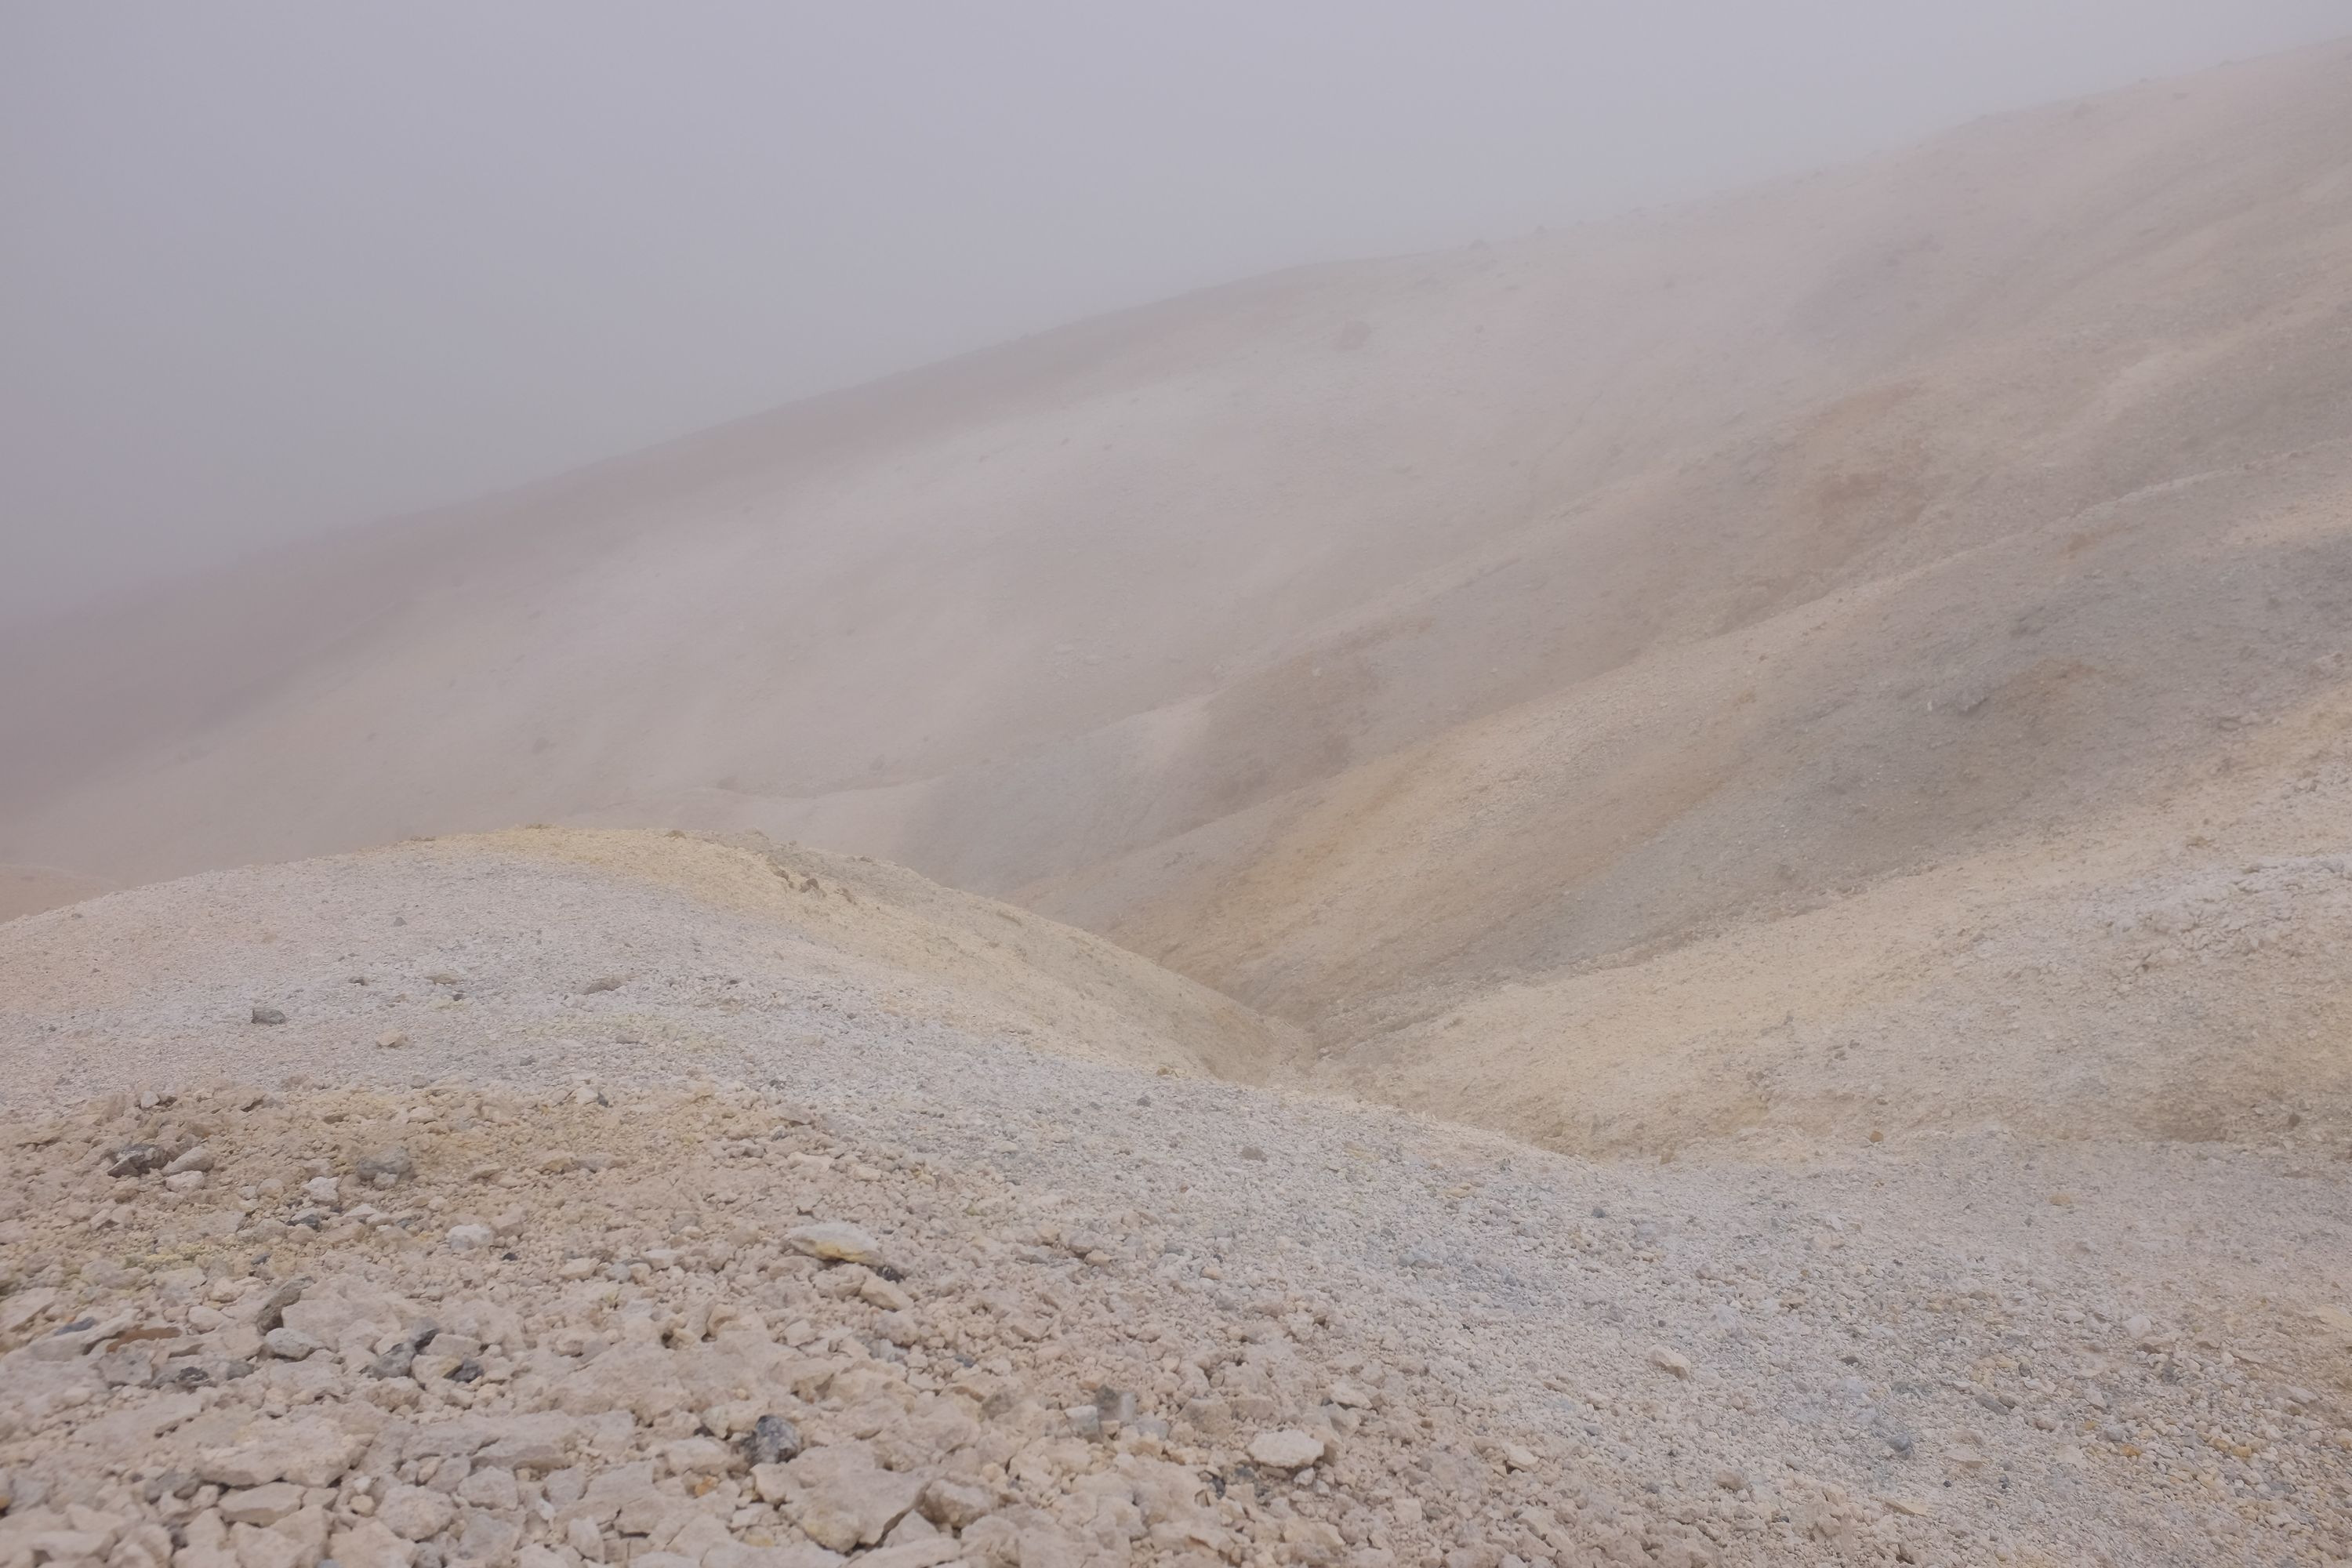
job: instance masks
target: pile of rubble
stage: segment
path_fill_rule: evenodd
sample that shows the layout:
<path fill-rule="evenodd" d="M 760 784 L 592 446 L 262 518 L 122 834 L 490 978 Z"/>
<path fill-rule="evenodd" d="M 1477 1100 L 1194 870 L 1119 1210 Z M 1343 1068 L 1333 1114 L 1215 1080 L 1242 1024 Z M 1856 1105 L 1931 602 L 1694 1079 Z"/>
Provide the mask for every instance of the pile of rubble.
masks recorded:
<path fill-rule="evenodd" d="M 1114 1235 L 1066 1234 L 988 1171 L 955 1171 L 831 1133 L 816 1119 L 749 1090 L 704 1089 L 621 1099 L 587 1087 L 532 1100 L 452 1086 L 406 1092 L 231 1089 L 103 1100 L 53 1121 L 12 1123 L 1 1178 L 0 1568 L 817 1568 L 852 1556 L 879 1568 L 1139 1563 L 1694 1564 L 1727 1561 L 1720 1528 L 1591 1473 L 1529 1433 L 1490 1429 L 1408 1343 L 1352 1326 L 1344 1303 L 1275 1278 L 1238 1281 L 1141 1211 Z M 1782 1526 L 1804 1539 L 1864 1544 L 1832 1494 Z"/>

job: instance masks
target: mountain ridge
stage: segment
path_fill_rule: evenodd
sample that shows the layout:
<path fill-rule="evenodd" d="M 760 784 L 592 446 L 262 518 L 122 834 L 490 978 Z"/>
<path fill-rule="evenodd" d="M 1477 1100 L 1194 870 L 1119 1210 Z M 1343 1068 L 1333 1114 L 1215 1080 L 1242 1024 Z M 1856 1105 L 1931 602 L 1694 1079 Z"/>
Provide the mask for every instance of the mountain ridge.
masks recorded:
<path fill-rule="evenodd" d="M 116 881 L 523 821 L 749 832 L 871 854 L 1097 932 L 1309 1036 L 1347 1092 L 1433 1095 L 1452 1111 L 1576 1142 L 1559 1105 L 1599 1058 L 1584 1047 L 1482 1099 L 1396 1073 L 1402 1042 L 1447 1061 L 1433 1024 L 1499 987 L 1591 999 L 1577 975 L 1698 946 L 1724 953 L 1892 879 L 1999 862 L 2037 844 L 2103 844 L 2168 800 L 2326 779 L 2352 586 L 2352 54 L 2337 45 L 1966 126 L 1905 153 L 1731 196 L 1500 246 L 1295 270 L 1087 322 L 725 427 L 423 524 L 332 541 L 13 647 L 0 676 L 0 858 Z M 2326 856 L 2341 826 L 2322 811 L 2264 853 Z M 2256 758 L 2252 739 L 2281 724 L 2310 737 L 2306 755 Z M 1539 1013 L 1517 1015 L 1496 1040 L 1577 1037 Z M 2200 853 L 2223 865 L 2251 831 L 2222 825 Z M 2165 1028 L 2156 1051 L 2197 1053 L 2192 1029 Z M 2087 986 L 2054 1026 L 2101 1015 Z"/>

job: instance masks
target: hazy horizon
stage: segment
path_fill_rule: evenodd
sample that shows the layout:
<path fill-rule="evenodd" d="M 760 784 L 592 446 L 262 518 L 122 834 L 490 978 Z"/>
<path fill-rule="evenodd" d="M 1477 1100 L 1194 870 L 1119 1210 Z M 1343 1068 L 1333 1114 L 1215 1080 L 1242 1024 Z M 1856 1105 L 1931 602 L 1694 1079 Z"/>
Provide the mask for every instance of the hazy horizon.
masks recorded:
<path fill-rule="evenodd" d="M 1717 0 L 1618 13 L 1513 2 L 1462 12 L 1404 5 L 1194 7 L 1147 16 L 1053 3 L 923 15 L 715 4 L 660 12 L 570 4 L 316 10 L 287 5 L 16 7 L 0 26 L 0 195 L 16 219 L 0 245 L 0 620 L 16 620 L 276 542 L 467 500 L 779 405 L 1099 312 L 1288 266 L 1504 237 L 1869 154 L 1969 118 L 2317 40 L 2347 26 L 2335 3 L 2027 5 L 1894 8 L 1821 0 L 1759 16 Z"/>

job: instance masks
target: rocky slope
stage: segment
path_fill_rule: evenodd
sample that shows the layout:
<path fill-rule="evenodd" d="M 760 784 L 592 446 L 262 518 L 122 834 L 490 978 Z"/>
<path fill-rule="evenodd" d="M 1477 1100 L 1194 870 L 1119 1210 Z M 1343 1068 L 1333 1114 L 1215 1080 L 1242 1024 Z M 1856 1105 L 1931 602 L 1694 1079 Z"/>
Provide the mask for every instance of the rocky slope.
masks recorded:
<path fill-rule="evenodd" d="M 589 1091 L 525 1101 L 456 1087 L 404 1096 L 212 1091 L 138 1110 L 120 1097 L 45 1140 L 16 1176 L 38 1190 L 61 1159 L 110 1183 L 90 1221 L 14 1226 L 76 1268 L 67 1287 L 32 1285 L 9 1298 L 5 1458 L 17 1462 L 0 1551 L 172 1564 L 490 1563 L 822 1567 L 853 1552 L 875 1568 L 1118 1561 L 1427 1559 L 1460 1532 L 1583 1560 L 1644 1537 L 1712 1558 L 1699 1531 L 1577 1479 L 1573 1461 L 1538 1455 L 1463 1405 L 1423 1359 L 1386 1354 L 1318 1280 L 1226 1302 L 1195 1258 L 1166 1263 L 1158 1232 L 1066 1230 L 1000 1179 L 826 1131 L 809 1116 L 745 1092 L 622 1100 Z M 90 1240 L 146 1252 L 152 1267 L 107 1266 Z M 1475 1491 L 1432 1482 L 1475 1475 Z"/>
<path fill-rule="evenodd" d="M 1974 125 L 1879 162 L 1689 207 L 1472 250 L 1287 274 L 1076 327 L 604 466 L 495 503 L 315 542 L 152 597 L 13 635 L 0 656 L 0 858 L 118 881 L 522 820 L 761 831 L 876 853 L 1096 932 L 1247 1006 L 1175 991 L 1174 1061 L 1401 1100 L 1563 1148 L 1658 1150 L 1759 1126 L 1849 1135 L 1866 1122 L 2233 1137 L 2340 1103 L 2345 1000 L 2325 957 L 2339 941 L 2352 578 L 2352 52 L 2339 45 Z M 1005 915 L 956 914 L 959 986 L 1025 928 Z M 1108 950 L 1071 948 L 1050 1005 L 1081 999 Z M 2227 940 L 2186 946 L 2158 927 L 2190 904 Z M 20 905 L 79 890 L 47 874 L 10 885 Z"/>
<path fill-rule="evenodd" d="M 1298 1048 L 1283 1027 L 1096 938 L 878 863 L 757 841 L 721 843 L 678 835 L 529 829 L 463 839 L 413 843 L 338 859 L 218 873 L 109 896 L 0 927 L 0 1047 L 24 1075 L 52 1063 L 70 1079 L 92 1069 L 79 1049 L 131 1040 L 208 1052 L 236 1037 L 233 1060 L 285 1073 L 384 1049 L 451 1071 L 498 1072 L 514 1065 L 648 1051 L 685 1057 L 717 1049 L 700 1021 L 750 1020 L 787 1040 L 828 1028 L 956 1030 L 986 1038 L 1051 1037 L 1074 1055 L 1244 1079 L 1288 1068 Z M 282 1032 L 223 1036 L 259 1010 L 288 1026 Z M 495 1049 L 468 1023 L 487 1007 L 500 1020 Z"/>
<path fill-rule="evenodd" d="M 1496 1126 L 1553 1147 L 1659 1152 L 1735 1136 L 1768 1140 L 1788 1130 L 1851 1139 L 1872 1130 L 2016 1129 L 2052 1138 L 2115 1136 L 2257 1141 L 2294 1118 L 2352 1128 L 2352 996 L 2340 955 L 2352 948 L 2352 696 L 2335 691 L 2309 704 L 2232 721 L 2209 771 L 2094 826 L 2044 834 L 1823 898 L 1791 899 L 1769 919 L 1722 922 L 1612 958 L 1483 988 L 1440 980 L 1340 1014 L 1311 1082 Z M 1414 860 L 1401 856 L 1366 883 L 1403 899 L 1417 886 Z"/>
<path fill-rule="evenodd" d="M 535 1568 L 656 1557 L 651 1568 L 816 1568 L 846 1547 L 909 1563 L 1448 1562 L 1455 1568 L 1608 1563 L 2277 1563 L 2352 1552 L 2352 1235 L 2343 1125 L 2291 1117 L 2234 1145 L 1887 1128 L 1696 1151 L 1669 1162 L 1576 1159 L 1416 1115 L 1212 1079 L 1163 1038 L 1103 1048 L 1108 993 L 1088 1012 L 935 1007 L 906 968 L 881 977 L 794 931 L 796 904 L 730 906 L 712 890 L 776 875 L 751 851 L 661 837 L 522 833 L 140 889 L 0 926 L 0 973 L 35 976 L 1 1020 L 0 1468 L 8 1472 L 7 1561 L 292 1568 L 342 1563 Z M 764 1471 L 747 1439 L 765 1415 L 787 1420 L 813 1456 Z M 886 1265 L 812 1257 L 805 1225 L 859 1226 Z"/>

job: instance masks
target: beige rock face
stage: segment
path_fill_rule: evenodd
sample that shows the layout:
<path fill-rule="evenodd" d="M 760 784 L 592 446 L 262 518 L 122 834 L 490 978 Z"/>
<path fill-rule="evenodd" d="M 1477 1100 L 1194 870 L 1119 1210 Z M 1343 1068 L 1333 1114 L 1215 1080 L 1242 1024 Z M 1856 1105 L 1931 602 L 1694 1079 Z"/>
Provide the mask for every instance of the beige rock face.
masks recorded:
<path fill-rule="evenodd" d="M 428 1539 L 440 1533 L 454 1521 L 457 1510 L 455 1500 L 446 1493 L 419 1486 L 405 1485 L 394 1488 L 375 1508 L 374 1518 L 402 1539 L 414 1542 Z"/>
<path fill-rule="evenodd" d="M 305 1487 L 327 1487 L 338 1481 L 366 1447 L 366 1439 L 315 1419 L 266 1417 L 246 1427 L 234 1443 L 203 1450 L 195 1458 L 200 1477 L 225 1487 L 256 1488 L 287 1480 Z"/>
<path fill-rule="evenodd" d="M 232 1524 L 273 1525 L 298 1511 L 303 1505 L 304 1488 L 287 1482 L 278 1482 L 224 1494 L 218 1507 L 223 1520 Z"/>
<path fill-rule="evenodd" d="M 785 1466 L 789 1491 L 782 1509 L 787 1517 L 818 1544 L 845 1552 L 877 1542 L 913 1508 L 924 1484 L 921 1477 L 882 1469 L 863 1445 L 852 1444 L 812 1449 Z"/>
<path fill-rule="evenodd" d="M 878 1242 L 857 1226 L 843 1222 L 829 1222 L 796 1227 L 785 1234 L 785 1243 L 802 1253 L 825 1261 L 876 1265 L 884 1261 Z"/>
<path fill-rule="evenodd" d="M 1263 1433 L 1251 1440 L 1246 1450 L 1253 1462 L 1282 1469 L 1297 1469 L 1313 1465 L 1323 1457 L 1325 1448 L 1323 1440 L 1305 1431 L 1293 1428 Z"/>

